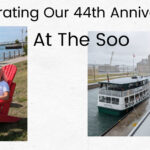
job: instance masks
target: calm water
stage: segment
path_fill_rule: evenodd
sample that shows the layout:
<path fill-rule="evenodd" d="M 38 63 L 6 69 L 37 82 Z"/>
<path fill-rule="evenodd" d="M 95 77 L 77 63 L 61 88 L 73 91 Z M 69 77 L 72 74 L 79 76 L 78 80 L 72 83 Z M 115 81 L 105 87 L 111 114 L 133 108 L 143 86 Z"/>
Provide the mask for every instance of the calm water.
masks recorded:
<path fill-rule="evenodd" d="M 121 117 L 122 116 L 114 116 L 108 115 L 104 113 L 98 111 L 97 104 L 98 93 L 99 89 L 97 88 L 89 90 L 88 91 L 88 135 L 91 136 L 98 136 L 100 135 L 113 126 Z"/>
<path fill-rule="evenodd" d="M 14 50 L 15 52 L 16 57 L 18 54 L 18 50 L 20 50 L 21 55 L 23 53 L 23 49 L 22 48 L 20 49 L 7 49 L 6 51 L 5 46 L 0 46 L 0 61 L 3 61 L 3 54 L 5 51 L 5 57 L 8 57 L 9 55 L 9 51 L 12 57 L 14 56 Z"/>

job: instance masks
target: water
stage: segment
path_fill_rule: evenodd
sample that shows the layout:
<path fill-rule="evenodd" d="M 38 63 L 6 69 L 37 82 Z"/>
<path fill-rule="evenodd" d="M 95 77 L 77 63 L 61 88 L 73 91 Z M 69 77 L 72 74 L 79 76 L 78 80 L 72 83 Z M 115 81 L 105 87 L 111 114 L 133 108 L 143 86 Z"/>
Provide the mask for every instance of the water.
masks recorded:
<path fill-rule="evenodd" d="M 0 46 L 0 61 L 3 61 L 3 54 L 5 51 L 5 57 L 8 58 L 9 56 L 9 52 L 12 58 L 14 55 L 14 50 L 15 52 L 15 56 L 17 56 L 19 54 L 18 51 L 19 50 L 21 55 L 23 54 L 23 49 L 21 48 L 22 49 L 5 49 L 5 46 Z"/>
<path fill-rule="evenodd" d="M 121 120 L 121 116 L 114 116 L 103 113 L 98 111 L 97 104 L 98 93 L 99 89 L 97 88 L 89 90 L 88 91 L 88 136 L 99 136 L 109 129 L 110 128 L 116 123 L 117 123 L 120 118 Z"/>

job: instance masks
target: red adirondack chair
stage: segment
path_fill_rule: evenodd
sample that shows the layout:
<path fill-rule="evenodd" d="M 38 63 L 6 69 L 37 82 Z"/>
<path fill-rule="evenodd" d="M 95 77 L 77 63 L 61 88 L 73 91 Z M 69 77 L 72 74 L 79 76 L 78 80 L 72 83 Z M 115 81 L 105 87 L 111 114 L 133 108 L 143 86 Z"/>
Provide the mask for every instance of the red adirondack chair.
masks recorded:
<path fill-rule="evenodd" d="M 16 84 L 16 83 L 13 82 L 14 77 L 16 73 L 17 69 L 15 65 L 9 64 L 11 65 L 7 65 L 3 67 L 2 68 L 4 75 L 5 80 L 8 84 L 10 88 L 9 99 L 7 100 L 0 100 L 0 122 L 16 122 L 20 120 L 20 118 L 11 116 L 8 116 L 8 112 L 9 112 L 10 105 L 12 101 L 13 96 Z"/>

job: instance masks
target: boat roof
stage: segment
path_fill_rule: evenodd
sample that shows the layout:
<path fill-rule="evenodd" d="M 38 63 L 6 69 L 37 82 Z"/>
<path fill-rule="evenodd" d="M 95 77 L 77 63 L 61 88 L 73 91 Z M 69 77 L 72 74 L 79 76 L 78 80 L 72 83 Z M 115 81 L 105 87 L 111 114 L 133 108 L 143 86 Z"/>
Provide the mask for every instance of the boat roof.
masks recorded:
<path fill-rule="evenodd" d="M 141 77 L 134 78 L 130 77 L 124 77 L 126 78 L 121 78 L 113 79 L 108 82 L 109 81 L 103 81 L 98 83 L 103 83 L 116 84 L 123 84 L 134 83 L 146 80 L 149 78 Z"/>

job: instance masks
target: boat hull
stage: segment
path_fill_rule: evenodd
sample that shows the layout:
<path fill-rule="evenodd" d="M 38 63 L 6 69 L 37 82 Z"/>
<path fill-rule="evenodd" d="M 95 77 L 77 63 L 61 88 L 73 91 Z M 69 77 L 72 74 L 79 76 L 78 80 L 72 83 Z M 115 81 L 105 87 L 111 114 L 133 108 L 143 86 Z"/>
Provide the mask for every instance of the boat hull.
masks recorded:
<path fill-rule="evenodd" d="M 134 106 L 128 108 L 123 110 L 118 110 L 104 107 L 98 106 L 99 113 L 100 112 L 102 112 L 110 115 L 119 116 L 124 115 L 131 111 L 133 108 L 137 106 L 143 102 L 149 98 L 147 98 L 145 99 L 139 103 L 134 105 Z"/>
<path fill-rule="evenodd" d="M 123 110 L 117 110 L 103 107 L 98 106 L 99 112 L 101 112 L 111 115 L 116 116 L 120 116 L 125 114 L 131 110 L 131 107 L 129 111 L 129 109 Z"/>

